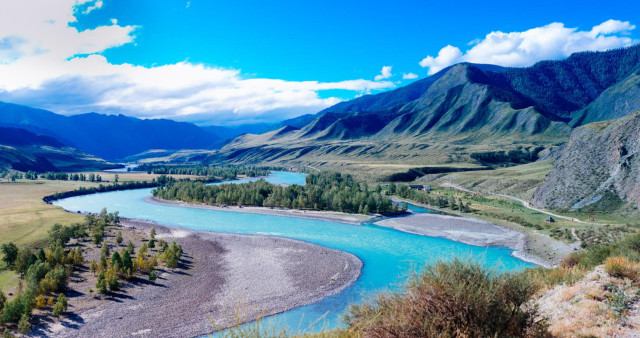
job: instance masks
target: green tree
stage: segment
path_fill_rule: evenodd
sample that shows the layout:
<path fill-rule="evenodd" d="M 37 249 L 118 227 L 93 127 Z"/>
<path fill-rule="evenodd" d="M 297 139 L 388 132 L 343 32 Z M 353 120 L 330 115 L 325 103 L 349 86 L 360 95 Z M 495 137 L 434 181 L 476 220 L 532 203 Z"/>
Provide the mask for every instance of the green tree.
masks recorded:
<path fill-rule="evenodd" d="M 125 250 L 122 256 L 122 267 L 125 269 L 130 269 L 133 267 L 133 263 L 131 257 L 131 256 L 128 250 Z"/>
<path fill-rule="evenodd" d="M 5 243 L 0 247 L 0 251 L 2 251 L 3 256 L 2 260 L 4 261 L 8 268 L 13 268 L 16 260 L 18 256 L 19 248 L 12 242 L 8 242 L 10 243 Z"/>
<path fill-rule="evenodd" d="M 98 274 L 96 285 L 96 288 L 100 294 L 105 294 L 108 292 L 107 289 L 107 284 L 106 280 L 105 273 L 106 272 L 102 271 Z"/>
<path fill-rule="evenodd" d="M 150 233 L 150 235 L 148 243 L 148 247 L 150 248 L 154 248 L 155 246 L 155 238 L 156 232 L 155 227 L 152 227 Z"/>
<path fill-rule="evenodd" d="M 122 267 L 123 265 L 121 255 L 116 251 L 115 250 L 111 258 L 111 265 L 114 269 L 118 269 Z"/>
<path fill-rule="evenodd" d="M 6 302 L 3 308 L 2 317 L 2 323 L 18 323 L 21 318 L 24 314 L 30 315 L 35 303 L 35 293 L 31 290 L 25 290 L 18 295 L 14 300 Z"/>
<path fill-rule="evenodd" d="M 101 253 L 100 251 L 101 256 L 109 257 L 110 253 L 110 249 L 106 241 L 103 241 L 101 245 Z"/>
<path fill-rule="evenodd" d="M 117 244 L 120 245 L 123 241 L 122 232 L 120 231 L 118 231 L 115 238 Z"/>
<path fill-rule="evenodd" d="M 131 240 L 129 240 L 127 244 L 127 249 L 126 249 L 130 254 L 134 254 L 135 252 L 135 247 Z"/>
<path fill-rule="evenodd" d="M 119 289 L 120 285 L 118 279 L 117 273 L 114 268 L 111 268 L 106 271 L 105 276 L 106 282 L 109 288 L 109 290 L 113 291 L 117 291 Z"/>
<path fill-rule="evenodd" d="M 45 277 L 51 269 L 49 263 L 45 262 L 38 261 L 30 266 L 27 270 L 25 277 L 27 288 L 36 292 L 40 290 L 40 283 Z"/>
<path fill-rule="evenodd" d="M 24 274 L 29 266 L 29 259 L 32 253 L 30 252 L 32 251 L 25 247 L 23 247 L 19 249 L 17 257 L 15 260 L 14 265 L 14 270 L 20 274 Z"/>
<path fill-rule="evenodd" d="M 152 269 L 149 273 L 149 281 L 153 282 L 157 279 L 157 275 L 155 271 L 155 270 Z"/>
<path fill-rule="evenodd" d="M 24 313 L 18 323 L 18 332 L 22 334 L 28 334 L 31 330 L 31 325 L 29 320 L 29 316 L 25 313 Z"/>
<path fill-rule="evenodd" d="M 94 275 L 95 276 L 99 268 L 99 267 L 95 260 L 91 260 L 90 265 L 90 273 L 91 271 Z"/>
<path fill-rule="evenodd" d="M 50 245 L 64 245 L 68 243 L 71 237 L 70 228 L 62 226 L 62 225 L 57 223 L 48 231 L 49 241 Z"/>
<path fill-rule="evenodd" d="M 58 297 L 56 304 L 54 306 L 53 311 L 53 315 L 57 317 L 61 315 L 65 312 L 67 311 L 68 303 L 67 304 L 67 299 L 64 294 L 60 294 Z"/>
<path fill-rule="evenodd" d="M 119 176 L 117 173 L 114 177 L 115 184 L 116 183 L 120 182 L 119 181 Z"/>
<path fill-rule="evenodd" d="M 93 233 L 92 235 L 94 244 L 98 244 L 102 242 L 104 237 L 104 227 L 102 226 L 95 226 L 92 231 Z"/>
<path fill-rule="evenodd" d="M 82 249 L 79 247 L 77 247 L 73 255 L 73 264 L 77 266 L 82 266 L 84 263 L 84 258 Z"/>

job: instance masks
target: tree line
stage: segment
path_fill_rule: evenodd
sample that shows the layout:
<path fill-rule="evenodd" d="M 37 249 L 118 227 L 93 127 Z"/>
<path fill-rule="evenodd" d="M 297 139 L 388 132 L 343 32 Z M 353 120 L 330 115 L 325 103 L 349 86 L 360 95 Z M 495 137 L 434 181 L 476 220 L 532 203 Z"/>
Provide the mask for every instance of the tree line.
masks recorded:
<path fill-rule="evenodd" d="M 61 192 L 46 196 L 43 199 L 44 202 L 49 203 L 56 200 L 65 198 L 104 192 L 135 189 L 157 187 L 181 181 L 191 181 L 190 178 L 175 179 L 174 177 L 162 175 L 149 181 L 127 181 L 119 183 L 115 182 L 110 185 L 105 185 L 101 184 L 97 187 L 80 187 L 77 189 L 69 191 Z M 217 179 L 213 178 L 202 180 L 197 180 L 195 181 L 209 183 L 218 181 Z"/>
<path fill-rule="evenodd" d="M 163 174 L 167 175 L 171 174 L 178 175 L 191 175 L 217 177 L 227 180 L 236 179 L 238 175 L 243 175 L 249 177 L 268 176 L 271 170 L 278 170 L 283 168 L 275 167 L 254 167 L 234 166 L 224 167 L 204 166 L 200 165 L 196 166 L 170 166 L 147 164 L 141 164 L 136 170 L 146 171 L 149 174 Z"/>
<path fill-rule="evenodd" d="M 176 200 L 213 205 L 237 205 L 335 211 L 366 214 L 373 213 L 399 213 L 405 211 L 399 206 L 394 204 L 389 197 L 383 196 L 379 190 L 370 191 L 368 185 L 354 180 L 352 176 L 329 172 L 307 174 L 305 186 L 291 185 L 284 187 L 269 183 L 264 180 L 240 184 L 205 185 L 201 182 L 185 181 L 166 185 L 153 190 L 154 197 L 170 200 Z"/>
<path fill-rule="evenodd" d="M 396 186 L 393 182 L 389 187 L 388 193 L 391 195 L 396 195 L 402 198 L 414 201 L 423 204 L 440 208 L 450 208 L 453 210 L 458 210 L 465 213 L 471 211 L 470 202 L 465 203 L 461 198 L 456 198 L 453 196 L 444 197 L 446 196 L 428 194 L 422 191 L 410 189 L 407 185 L 402 185 Z"/>
<path fill-rule="evenodd" d="M 24 175 L 24 179 L 36 180 L 39 178 L 50 180 L 61 180 L 65 181 L 69 180 L 76 181 L 102 182 L 102 177 L 98 174 L 91 173 L 87 174 L 81 173 L 50 172 L 47 172 L 40 174 L 34 171 L 27 171 Z"/>

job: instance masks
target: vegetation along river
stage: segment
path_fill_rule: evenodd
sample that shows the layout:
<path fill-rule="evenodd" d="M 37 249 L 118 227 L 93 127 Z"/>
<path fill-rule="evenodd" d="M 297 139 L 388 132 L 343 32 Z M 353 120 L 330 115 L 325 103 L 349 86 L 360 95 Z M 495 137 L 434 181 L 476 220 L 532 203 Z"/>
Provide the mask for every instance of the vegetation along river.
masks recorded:
<path fill-rule="evenodd" d="M 337 327 L 341 325 L 340 319 L 351 303 L 358 303 L 381 291 L 396 290 L 401 287 L 407 276 L 414 269 L 439 259 L 446 259 L 456 256 L 479 258 L 488 266 L 504 271 L 522 269 L 532 265 L 511 256 L 511 249 L 492 247 L 488 248 L 473 246 L 445 239 L 417 235 L 372 225 L 354 225 L 301 218 L 192 208 L 148 203 L 144 199 L 150 196 L 151 189 L 135 189 L 86 195 L 59 200 L 53 203 L 69 211 L 98 212 L 104 207 L 111 211 L 117 211 L 124 217 L 153 221 L 165 225 L 195 230 L 244 234 L 258 234 L 290 238 L 352 253 L 361 259 L 364 264 L 362 274 L 356 282 L 342 292 L 310 305 L 300 307 L 271 317 L 272 325 L 304 329 L 317 322 L 312 331 Z M 304 184 L 305 174 L 282 172 L 273 172 L 268 182 L 285 184 Z M 414 208 L 413 212 L 424 212 L 429 210 Z"/>

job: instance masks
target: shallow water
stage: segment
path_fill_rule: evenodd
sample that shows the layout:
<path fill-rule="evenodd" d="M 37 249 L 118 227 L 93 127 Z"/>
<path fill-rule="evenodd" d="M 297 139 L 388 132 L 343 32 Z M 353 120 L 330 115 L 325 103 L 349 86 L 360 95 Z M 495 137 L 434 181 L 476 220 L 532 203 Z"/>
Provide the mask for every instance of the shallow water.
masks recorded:
<path fill-rule="evenodd" d="M 454 256 L 479 258 L 488 266 L 504 271 L 522 269 L 532 265 L 511 256 L 512 250 L 504 248 L 485 248 L 468 245 L 441 238 L 435 238 L 406 233 L 369 224 L 358 226 L 332 222 L 279 216 L 212 210 L 154 204 L 143 201 L 150 195 L 151 189 L 136 189 L 73 197 L 53 202 L 69 211 L 98 212 L 104 207 L 111 211 L 119 211 L 121 216 L 153 221 L 161 224 L 197 230 L 246 234 L 258 234 L 291 238 L 349 252 L 359 257 L 364 263 L 361 277 L 351 286 L 340 293 L 313 304 L 297 308 L 272 317 L 276 326 L 286 326 L 290 328 L 303 330 L 322 317 L 319 324 L 315 325 L 311 331 L 337 327 L 341 324 L 340 319 L 350 303 L 359 302 L 381 291 L 398 289 L 406 279 L 407 274 L 414 269 L 439 259 L 449 259 Z M 267 180 L 273 183 L 292 184 L 304 184 L 304 174 L 274 172 Z M 424 212 L 429 210 L 416 207 L 415 212 Z"/>

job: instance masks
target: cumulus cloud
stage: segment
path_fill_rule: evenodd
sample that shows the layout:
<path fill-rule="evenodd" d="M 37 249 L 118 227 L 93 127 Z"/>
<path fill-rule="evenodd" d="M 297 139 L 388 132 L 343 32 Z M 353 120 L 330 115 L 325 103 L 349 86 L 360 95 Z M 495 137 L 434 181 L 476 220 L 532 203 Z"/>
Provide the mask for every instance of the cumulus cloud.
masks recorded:
<path fill-rule="evenodd" d="M 517 67 L 529 66 L 541 60 L 566 58 L 573 53 L 583 51 L 600 51 L 629 46 L 637 42 L 628 36 L 636 27 L 629 22 L 614 20 L 608 20 L 586 31 L 565 27 L 563 23 L 554 23 L 520 32 L 511 32 L 507 33 L 499 31 L 491 32 L 484 39 L 471 41 L 472 47 L 463 53 L 458 47 L 449 45 L 441 49 L 437 56 L 428 56 L 418 63 L 423 67 L 428 68 L 428 74 L 433 74 L 450 65 L 461 62 L 483 63 Z"/>
<path fill-rule="evenodd" d="M 402 77 L 404 81 L 405 80 L 410 79 L 414 79 L 418 78 L 418 75 L 413 73 L 403 73 Z"/>
<path fill-rule="evenodd" d="M 385 79 L 387 79 L 393 76 L 392 72 L 391 74 L 392 66 L 383 66 L 380 74 L 375 76 L 374 79 L 375 81 L 379 81 Z"/>
<path fill-rule="evenodd" d="M 206 124 L 221 124 L 242 121 L 256 121 L 271 122 L 323 109 L 340 101 L 336 98 L 320 98 L 319 91 L 340 89 L 363 93 L 395 87 L 390 81 L 371 81 L 362 79 L 333 82 L 303 81 L 288 81 L 277 79 L 251 78 L 244 75 L 237 69 L 220 68 L 186 61 L 162 66 L 142 66 L 130 64 L 111 64 L 101 53 L 110 48 L 114 48 L 135 42 L 136 26 L 120 26 L 115 18 L 107 25 L 81 31 L 70 25 L 85 11 L 79 11 L 81 6 L 98 6 L 98 1 L 74 0 L 23 0 L 0 3 L 0 13 L 12 13 L 0 22 L 0 100 L 26 104 L 66 114 L 85 113 L 91 111 L 103 113 L 121 113 L 144 118 L 172 118 L 184 121 L 197 121 Z"/>

